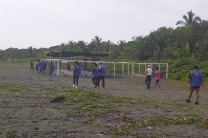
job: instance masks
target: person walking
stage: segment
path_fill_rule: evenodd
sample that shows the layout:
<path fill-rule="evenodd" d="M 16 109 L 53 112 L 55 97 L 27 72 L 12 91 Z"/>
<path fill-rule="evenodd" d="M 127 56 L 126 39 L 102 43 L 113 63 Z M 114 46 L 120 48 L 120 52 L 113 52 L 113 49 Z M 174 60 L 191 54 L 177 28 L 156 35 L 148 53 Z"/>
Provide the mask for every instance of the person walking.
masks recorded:
<path fill-rule="evenodd" d="M 69 76 L 69 72 L 71 68 L 70 64 L 71 63 L 67 62 L 66 68 L 68 76 Z"/>
<path fill-rule="evenodd" d="M 92 73 L 92 81 L 94 85 L 94 89 L 95 88 L 99 87 L 99 76 L 100 72 L 99 74 L 99 69 L 96 63 L 94 63 L 94 67 Z"/>
<path fill-rule="evenodd" d="M 33 63 L 33 59 L 31 59 L 30 64 L 30 73 L 31 71 L 34 72 L 34 68 L 32 67 L 34 67 Z"/>
<path fill-rule="evenodd" d="M 159 85 L 160 77 L 160 71 L 158 67 L 157 66 L 154 74 L 155 76 L 155 89 L 158 85 L 159 88 L 161 88 L 160 83 Z"/>
<path fill-rule="evenodd" d="M 39 68 L 38 66 L 39 70 L 38 68 L 39 72 L 42 73 L 43 73 L 43 60 L 40 60 L 39 64 Z"/>
<path fill-rule="evenodd" d="M 37 74 L 39 72 L 38 69 L 39 69 L 39 65 L 40 63 L 38 59 L 36 62 L 36 67 L 35 67 Z"/>
<path fill-rule="evenodd" d="M 99 77 L 98 88 L 101 80 L 102 80 L 102 87 L 105 88 L 105 69 L 106 71 L 105 66 L 103 63 L 100 63 L 99 69 L 99 73 L 100 73 Z"/>
<path fill-rule="evenodd" d="M 47 63 L 45 59 L 44 58 L 42 65 L 42 69 L 44 74 L 48 73 L 47 72 Z"/>
<path fill-rule="evenodd" d="M 53 78 L 55 69 L 55 64 L 54 66 L 53 61 L 51 61 L 50 66 L 50 77 Z"/>
<path fill-rule="evenodd" d="M 150 90 L 151 81 L 152 77 L 151 79 L 152 75 L 152 72 L 151 65 L 148 65 L 145 73 L 146 76 L 145 81 L 146 85 L 146 89 L 149 89 Z"/>
<path fill-rule="evenodd" d="M 195 65 L 194 68 L 194 70 L 190 72 L 189 76 L 188 87 L 190 87 L 190 91 L 189 98 L 185 101 L 188 103 L 190 103 L 191 98 L 194 91 L 196 91 L 197 98 L 195 104 L 198 104 L 199 100 L 199 90 L 202 85 L 203 88 L 203 82 L 202 75 L 200 71 L 198 71 L 198 66 Z"/>
<path fill-rule="evenodd" d="M 79 77 L 81 74 L 81 68 L 78 62 L 79 61 L 75 61 L 75 65 L 73 67 L 73 87 L 78 88 L 78 83 Z"/>

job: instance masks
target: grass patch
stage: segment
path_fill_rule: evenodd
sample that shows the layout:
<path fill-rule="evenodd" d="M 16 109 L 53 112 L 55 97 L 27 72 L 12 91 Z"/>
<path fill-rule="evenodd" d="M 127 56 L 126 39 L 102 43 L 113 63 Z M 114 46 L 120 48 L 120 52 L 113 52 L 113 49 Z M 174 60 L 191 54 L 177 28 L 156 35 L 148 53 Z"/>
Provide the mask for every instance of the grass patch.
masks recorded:
<path fill-rule="evenodd" d="M 2 89 L 13 92 L 22 92 L 26 90 L 31 90 L 26 86 L 21 85 L 7 84 L 0 84 L 0 89 Z"/>
<path fill-rule="evenodd" d="M 7 129 L 5 132 L 5 137 L 8 138 L 14 138 L 17 132 L 18 131 L 14 128 L 9 128 L 11 129 Z"/>
<path fill-rule="evenodd" d="M 62 88 L 66 100 L 64 104 L 69 106 L 70 110 L 67 110 L 66 113 L 67 115 L 80 118 L 85 117 L 87 118 L 81 122 L 87 124 L 91 124 L 95 126 L 108 127 L 111 132 L 112 136 L 124 135 L 128 135 L 132 129 L 151 129 L 152 126 L 180 125 L 182 124 L 188 125 L 200 122 L 197 116 L 192 117 L 192 116 L 188 117 L 168 118 L 164 116 L 155 116 L 139 120 L 134 119 L 132 115 L 133 113 L 127 109 L 128 110 L 123 110 L 125 109 L 121 108 L 127 104 L 131 106 L 131 105 L 146 105 L 152 107 L 156 106 L 163 111 L 170 112 L 177 110 L 186 111 L 186 109 L 190 109 L 193 107 L 182 103 L 176 102 L 168 102 L 162 99 L 153 99 L 147 96 L 139 98 L 135 98 L 120 96 L 114 96 L 98 93 L 91 91 L 84 91 L 79 89 L 71 88 Z M 95 124 L 95 119 L 107 120 L 107 123 L 102 124 L 102 121 Z M 149 135 L 149 137 L 159 137 L 156 135 Z M 203 123 L 201 126 L 205 127 L 207 123 Z"/>
<path fill-rule="evenodd" d="M 42 120 L 48 120 L 49 116 L 48 118 L 48 115 L 44 114 L 43 115 L 39 115 L 38 118 Z"/>
<path fill-rule="evenodd" d="M 51 98 L 57 97 L 61 95 L 65 98 L 63 102 L 51 103 L 49 102 L 48 106 L 51 108 L 55 108 L 63 110 L 68 117 L 72 117 L 82 121 L 83 124 L 98 127 L 104 127 L 110 132 L 106 132 L 111 134 L 116 137 L 121 135 L 125 137 L 132 133 L 130 132 L 135 129 L 142 130 L 138 135 L 143 135 L 143 130 L 148 131 L 156 126 L 179 125 L 188 125 L 192 124 L 202 128 L 208 128 L 208 122 L 201 119 L 194 112 L 192 105 L 174 101 L 168 101 L 161 99 L 154 99 L 150 97 L 146 96 L 137 98 L 128 97 L 124 96 L 115 96 L 99 93 L 92 91 L 85 91 L 80 89 L 74 88 L 68 88 L 62 87 L 56 88 L 42 87 L 32 92 L 25 92 L 23 91 L 28 90 L 28 86 L 22 87 L 19 89 L 9 89 L 13 86 L 18 88 L 18 85 L 12 85 L 8 84 L 1 87 L 0 88 L 10 91 L 14 91 L 18 93 L 13 93 L 10 95 L 16 94 L 16 95 L 24 93 L 23 97 L 33 98 L 31 102 L 28 103 L 28 106 L 35 107 L 47 106 L 46 102 Z M 137 118 L 140 117 L 135 114 L 131 107 L 135 107 L 136 106 L 143 108 L 156 110 L 160 110 L 164 112 L 171 112 L 175 111 L 186 112 L 187 110 L 191 110 L 186 115 L 186 117 L 178 117 L 170 118 L 163 116 L 158 115 L 147 118 Z M 48 120 L 49 116 L 45 114 L 36 116 L 41 120 Z M 153 133 L 155 135 L 149 135 L 152 133 L 147 133 L 149 134 L 144 134 L 144 137 L 158 137 L 158 135 Z M 3 100 L 3 103 L 7 103 L 9 101 Z M 34 100 L 35 98 L 40 98 Z"/>
<path fill-rule="evenodd" d="M 94 117 L 89 117 L 81 122 L 85 123 L 83 124 L 92 124 L 95 119 Z"/>
<path fill-rule="evenodd" d="M 208 120 L 204 121 L 199 125 L 199 127 L 208 129 Z"/>

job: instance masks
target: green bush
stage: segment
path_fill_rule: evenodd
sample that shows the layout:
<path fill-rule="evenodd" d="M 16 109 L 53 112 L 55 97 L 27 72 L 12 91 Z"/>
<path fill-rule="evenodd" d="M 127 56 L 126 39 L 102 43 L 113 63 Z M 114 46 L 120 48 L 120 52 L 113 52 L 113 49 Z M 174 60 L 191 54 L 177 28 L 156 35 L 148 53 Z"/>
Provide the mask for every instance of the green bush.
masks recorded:
<path fill-rule="evenodd" d="M 196 65 L 199 67 L 199 70 L 202 74 L 204 82 L 208 82 L 208 73 L 207 66 L 208 68 L 208 63 L 207 61 L 201 62 L 198 61 L 194 59 L 188 58 L 179 58 L 181 59 L 173 60 L 163 60 L 162 62 L 170 63 L 169 64 L 169 79 L 178 80 L 180 80 L 187 81 L 188 79 L 189 74 L 192 69 L 193 71 L 193 66 Z"/>

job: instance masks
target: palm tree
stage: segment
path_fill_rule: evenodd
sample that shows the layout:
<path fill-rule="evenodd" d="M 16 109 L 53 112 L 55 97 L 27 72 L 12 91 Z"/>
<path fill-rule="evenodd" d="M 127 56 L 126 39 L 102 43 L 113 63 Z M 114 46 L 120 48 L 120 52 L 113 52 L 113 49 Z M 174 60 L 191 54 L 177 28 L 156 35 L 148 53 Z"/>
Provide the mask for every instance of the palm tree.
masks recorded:
<path fill-rule="evenodd" d="M 195 16 L 195 12 L 194 14 L 192 11 L 188 11 L 190 12 L 187 12 L 187 15 L 183 15 L 183 19 L 186 21 L 177 21 L 176 25 L 180 25 L 179 24 L 186 26 L 190 25 L 194 23 L 201 23 L 201 18 L 199 16 Z"/>
<path fill-rule="evenodd" d="M 183 17 L 184 21 L 179 21 L 175 24 L 178 25 L 180 24 L 186 27 L 185 31 L 184 29 L 185 33 L 185 34 L 189 34 L 190 35 L 186 35 L 187 47 L 187 49 L 188 53 L 192 53 L 194 51 L 196 42 L 196 38 L 197 34 L 195 30 L 196 29 L 195 25 L 198 25 L 196 24 L 201 23 L 201 18 L 199 16 L 195 16 L 195 12 L 194 14 L 192 11 L 188 11 L 190 12 L 187 12 L 187 15 L 183 15 Z"/>

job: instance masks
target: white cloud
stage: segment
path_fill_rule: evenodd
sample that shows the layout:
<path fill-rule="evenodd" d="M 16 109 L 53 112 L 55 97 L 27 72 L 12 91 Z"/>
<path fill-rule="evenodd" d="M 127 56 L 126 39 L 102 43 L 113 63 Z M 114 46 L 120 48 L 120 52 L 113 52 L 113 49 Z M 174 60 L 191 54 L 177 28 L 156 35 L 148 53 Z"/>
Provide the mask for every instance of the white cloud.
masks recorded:
<path fill-rule="evenodd" d="M 25 48 L 32 46 L 37 48 L 42 47 L 48 47 L 62 43 L 66 43 L 70 40 L 76 41 L 80 40 L 91 41 L 96 35 L 100 36 L 103 40 L 110 40 L 114 42 L 121 40 L 131 40 L 132 37 L 142 35 L 146 35 L 162 26 L 172 27 L 176 27 L 175 24 L 177 21 L 182 19 L 182 16 L 191 10 L 203 19 L 208 19 L 207 11 L 208 4 L 206 0 L 162 0 L 144 0 L 146 1 L 135 0 L 69 0 L 0 0 L 0 16 L 1 20 L 0 25 L 0 49 L 5 49 L 11 47 Z"/>

